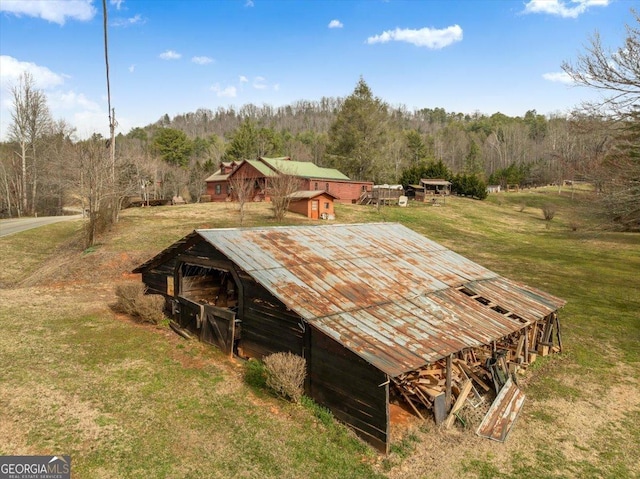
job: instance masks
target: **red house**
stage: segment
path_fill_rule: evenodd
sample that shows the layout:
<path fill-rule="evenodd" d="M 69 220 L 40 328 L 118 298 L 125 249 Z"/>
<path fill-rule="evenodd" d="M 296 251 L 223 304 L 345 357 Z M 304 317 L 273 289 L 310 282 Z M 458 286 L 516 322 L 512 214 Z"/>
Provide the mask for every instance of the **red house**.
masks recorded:
<path fill-rule="evenodd" d="M 214 173 L 205 180 L 207 184 L 207 195 L 210 195 L 212 201 L 227 201 L 230 197 L 230 187 L 228 182 L 228 178 L 232 171 L 236 168 L 239 163 L 235 162 L 221 162 L 219 170 Z"/>
<path fill-rule="evenodd" d="M 320 167 L 310 162 L 293 161 L 288 157 L 271 158 L 260 157 L 255 160 L 247 160 L 237 163 L 222 164 L 220 170 L 213 175 L 206 179 L 207 185 L 207 194 L 211 195 L 212 201 L 225 201 L 229 195 L 229 181 L 236 177 L 255 179 L 254 200 L 259 201 L 268 200 L 267 187 L 269 178 L 283 174 L 295 176 L 299 179 L 299 191 L 325 191 L 332 194 L 336 201 L 343 203 L 354 203 L 359 199 L 363 192 L 371 191 L 374 183 L 365 181 L 354 181 L 336 169 Z M 222 166 L 229 164 L 232 171 L 228 172 Z"/>

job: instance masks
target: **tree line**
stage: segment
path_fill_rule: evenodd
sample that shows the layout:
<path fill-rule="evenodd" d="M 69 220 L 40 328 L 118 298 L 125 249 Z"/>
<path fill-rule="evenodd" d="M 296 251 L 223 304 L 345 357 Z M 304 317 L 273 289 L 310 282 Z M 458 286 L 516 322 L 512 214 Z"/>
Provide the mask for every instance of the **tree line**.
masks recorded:
<path fill-rule="evenodd" d="M 606 52 L 595 36 L 585 54 L 574 64 L 566 63 L 562 67 L 577 82 L 612 93 L 611 97 L 598 105 L 583 105 L 570 113 L 545 116 L 533 109 L 513 118 L 498 112 L 493 114 L 448 112 L 441 108 L 424 108 L 411 111 L 403 106 L 392 106 L 374 95 L 364 78 L 360 78 L 351 94 L 344 98 L 323 98 L 318 101 L 300 101 L 282 107 L 245 105 L 240 108 L 201 109 L 172 117 L 165 115 L 154 123 L 115 137 L 117 178 L 109 182 L 108 140 L 97 134 L 86 140 L 78 140 L 69 124 L 51 119 L 45 94 L 34 86 L 33 80 L 26 72 L 11 90 L 13 104 L 9 139 L 0 145 L 0 213 L 2 217 L 38 214 L 60 214 L 65 204 L 86 202 L 89 194 L 100 203 L 104 198 L 143 194 L 157 198 L 178 195 L 195 202 L 206 189 L 204 179 L 218 168 L 220 162 L 267 156 L 290 156 L 297 161 L 310 161 L 320 166 L 336 168 L 353 179 L 385 183 L 413 184 L 422 177 L 441 177 L 452 180 L 458 191 L 480 199 L 487 184 L 560 185 L 566 180 L 593 182 L 611 216 L 627 229 L 639 229 L 638 194 L 638 145 L 640 117 L 639 27 L 628 25 L 626 42 L 615 52 Z"/>

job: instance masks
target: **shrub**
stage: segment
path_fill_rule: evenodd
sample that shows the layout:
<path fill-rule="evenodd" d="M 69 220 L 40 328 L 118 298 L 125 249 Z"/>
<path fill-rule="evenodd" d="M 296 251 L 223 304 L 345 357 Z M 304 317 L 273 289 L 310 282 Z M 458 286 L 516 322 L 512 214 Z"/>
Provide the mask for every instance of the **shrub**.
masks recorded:
<path fill-rule="evenodd" d="M 163 321 L 165 316 L 163 312 L 164 304 L 164 299 L 162 295 L 146 295 L 147 290 L 145 285 L 141 283 L 124 283 L 116 286 L 116 292 L 117 301 L 115 305 L 115 310 L 132 316 L 143 322 L 148 322 L 154 324 L 158 324 Z"/>
<path fill-rule="evenodd" d="M 266 385 L 278 395 L 291 400 L 296 403 L 299 402 L 304 392 L 303 385 L 306 374 L 306 362 L 304 358 L 288 352 L 286 353 L 274 353 L 264 358 L 264 362 L 267 376 Z"/>
<path fill-rule="evenodd" d="M 550 221 L 554 218 L 556 211 L 555 205 L 551 204 L 545 204 L 542 208 L 543 213 L 545 221 Z"/>
<path fill-rule="evenodd" d="M 245 364 L 244 378 L 246 383 L 251 386 L 255 388 L 262 389 L 266 387 L 266 376 L 267 374 L 265 368 L 264 363 L 255 359 L 249 359 Z"/>

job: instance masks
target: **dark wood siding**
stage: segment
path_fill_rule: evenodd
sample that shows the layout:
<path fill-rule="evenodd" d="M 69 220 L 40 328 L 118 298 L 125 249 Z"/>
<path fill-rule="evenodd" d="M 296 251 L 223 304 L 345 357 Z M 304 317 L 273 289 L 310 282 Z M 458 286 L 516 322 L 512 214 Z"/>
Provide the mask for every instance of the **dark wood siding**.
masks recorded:
<path fill-rule="evenodd" d="M 358 435 L 384 453 L 388 453 L 389 433 L 388 395 L 389 388 L 386 375 L 335 341 L 313 327 L 309 327 L 309 336 L 307 356 L 308 370 L 307 393 L 317 402 L 329 408 L 336 418 L 350 425 Z"/>
<path fill-rule="evenodd" d="M 176 273 L 176 267 L 181 263 L 186 263 L 224 269 L 231 271 L 238 286 L 238 309 L 235 336 L 239 352 L 246 356 L 261 358 L 275 352 L 290 352 L 307 358 L 307 378 L 305 385 L 306 393 L 316 401 L 331 410 L 336 418 L 352 427 L 359 436 L 376 448 L 387 453 L 389 444 L 389 412 L 388 408 L 389 388 L 386 375 L 355 354 L 302 320 L 298 314 L 290 310 L 248 274 L 241 270 L 211 245 L 202 239 L 192 238 L 189 243 L 169 251 L 162 260 L 141 270 L 143 282 L 147 285 L 149 292 L 162 294 L 171 299 L 167 292 L 167 278 L 175 278 L 174 290 L 176 297 L 179 293 L 181 272 Z M 200 335 L 203 331 L 198 326 L 198 319 L 207 320 L 200 310 L 203 306 L 181 297 L 176 305 L 180 312 L 176 319 L 185 327 Z M 224 338 L 224 349 L 231 350 L 233 338 Z M 215 343 L 205 331 L 204 340 Z"/>
<path fill-rule="evenodd" d="M 239 346 L 245 355 L 252 357 L 260 358 L 275 352 L 291 352 L 303 356 L 303 331 L 302 320 L 295 312 L 288 310 L 286 306 L 244 272 L 239 274 L 243 290 L 242 307 L 240 313 L 241 329 Z"/>
<path fill-rule="evenodd" d="M 184 251 L 180 252 L 180 257 L 190 257 L 188 256 L 204 259 L 214 260 L 229 261 L 227 257 L 221 253 L 205 240 L 201 239 L 200 241 L 195 244 Z M 189 261 L 186 258 L 185 261 Z"/>

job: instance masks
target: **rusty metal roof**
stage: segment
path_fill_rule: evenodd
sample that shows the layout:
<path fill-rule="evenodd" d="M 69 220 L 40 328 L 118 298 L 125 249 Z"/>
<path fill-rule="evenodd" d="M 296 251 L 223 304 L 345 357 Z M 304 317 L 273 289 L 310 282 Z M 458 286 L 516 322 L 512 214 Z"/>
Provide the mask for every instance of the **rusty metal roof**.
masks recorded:
<path fill-rule="evenodd" d="M 313 325 L 392 377 L 417 368 L 465 348 L 486 344 L 512 333 L 562 307 L 566 302 L 551 295 L 507 279 L 399 224 L 391 223 L 370 223 L 366 224 L 196 230 L 198 234 L 254 278 L 289 308 Z M 491 302 L 486 305 L 473 298 L 471 292 Z M 466 294 L 458 289 L 462 286 L 466 287 Z"/>

